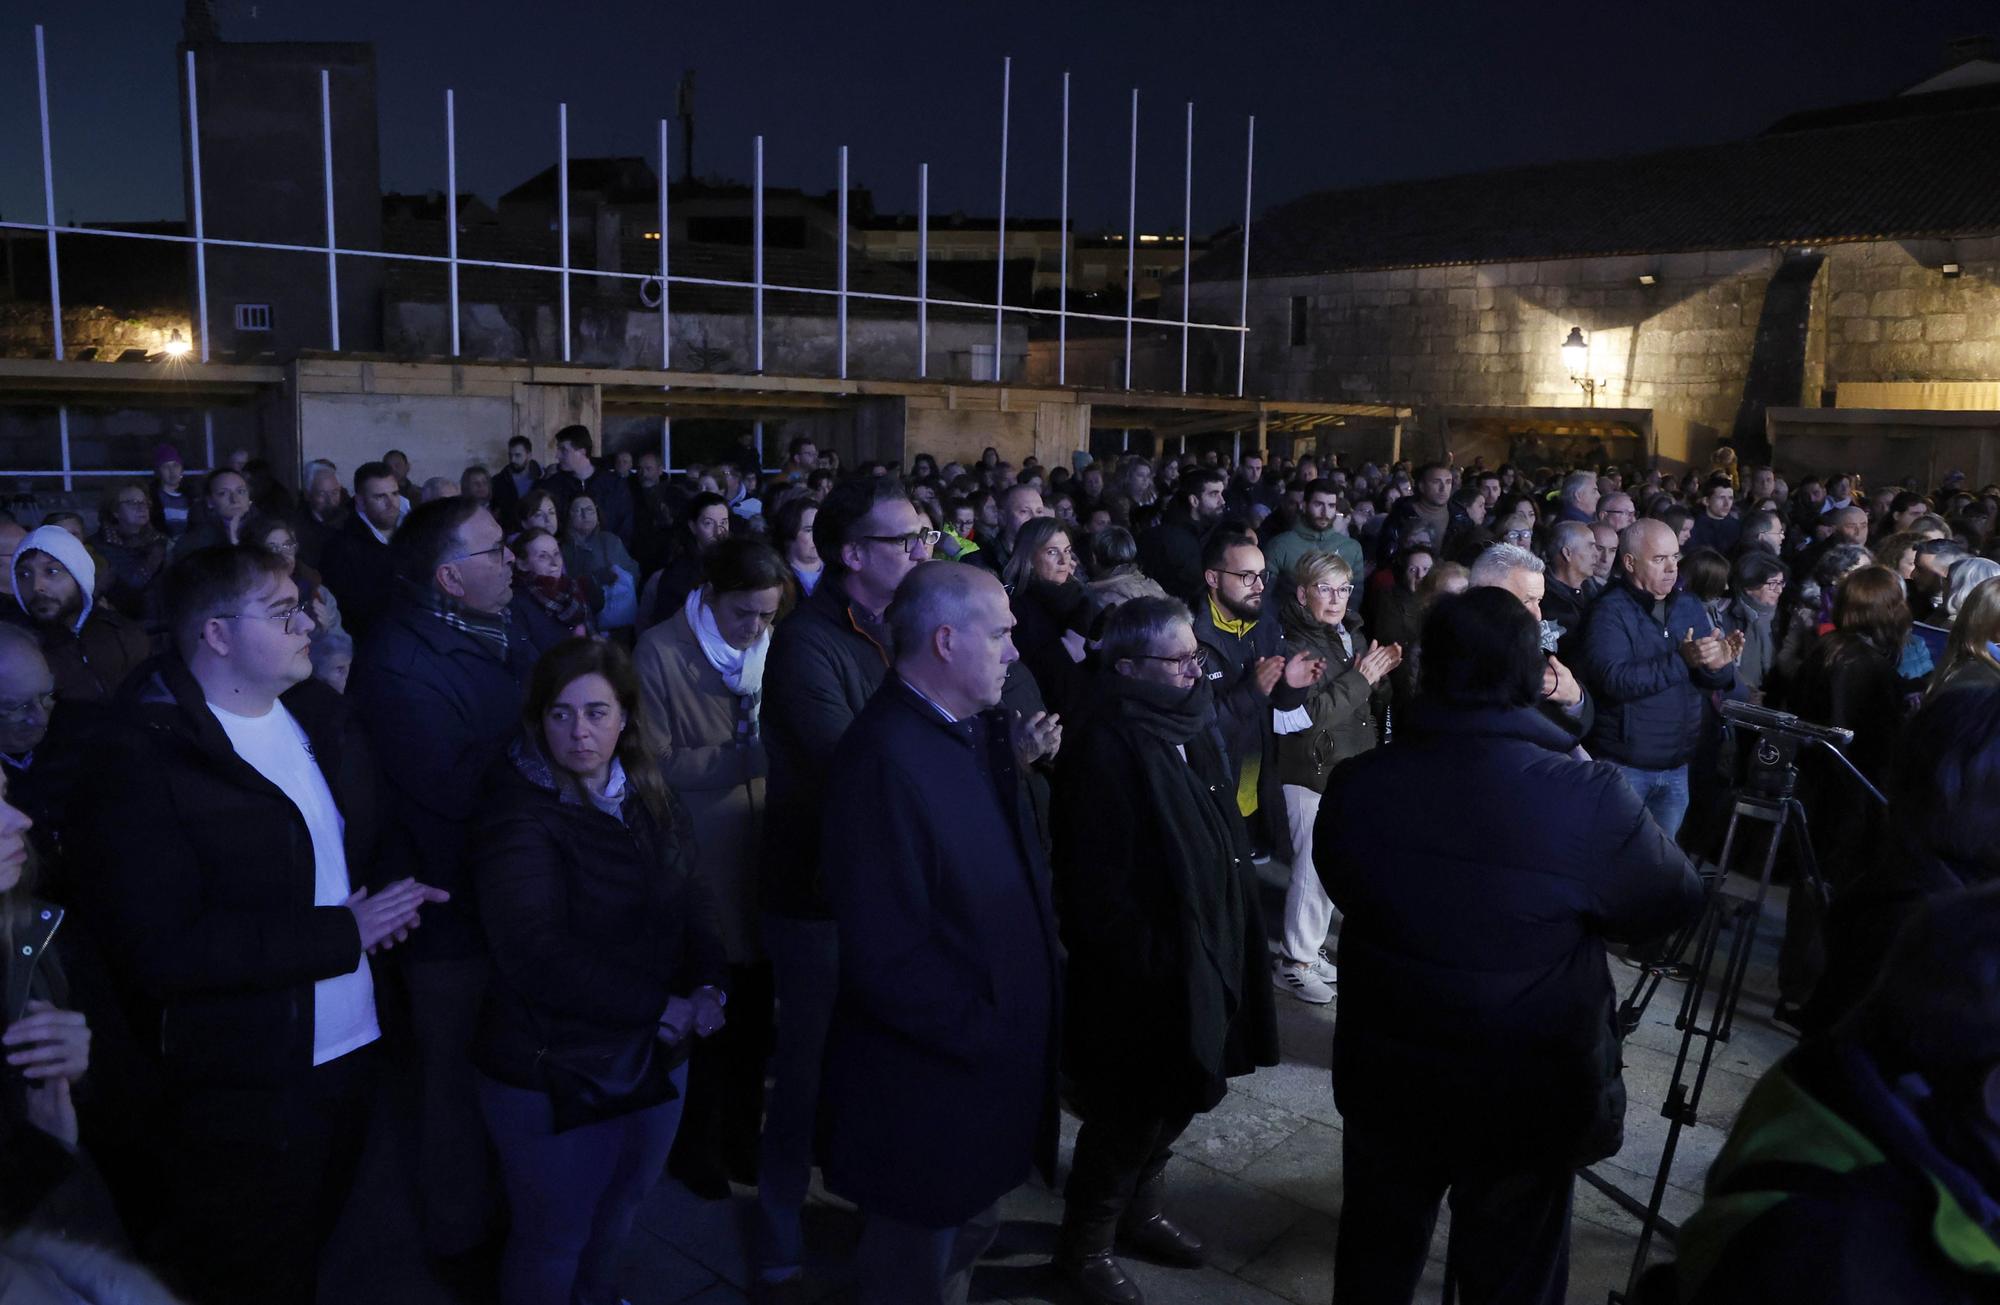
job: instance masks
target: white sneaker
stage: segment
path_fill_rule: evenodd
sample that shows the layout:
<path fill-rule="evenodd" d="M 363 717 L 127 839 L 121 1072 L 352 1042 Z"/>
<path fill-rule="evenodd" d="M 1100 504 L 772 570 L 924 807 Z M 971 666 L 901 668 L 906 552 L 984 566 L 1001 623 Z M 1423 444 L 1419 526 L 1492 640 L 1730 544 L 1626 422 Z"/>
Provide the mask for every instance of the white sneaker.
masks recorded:
<path fill-rule="evenodd" d="M 1329 986 L 1336 985 L 1338 981 L 1338 972 L 1335 964 L 1328 955 L 1325 949 L 1321 948 L 1307 966 L 1312 974 Z"/>
<path fill-rule="evenodd" d="M 1321 1005 L 1333 1002 L 1334 989 L 1316 974 L 1310 966 L 1295 965 L 1282 957 L 1276 957 L 1273 966 L 1273 980 L 1275 986 L 1310 1004 Z"/>

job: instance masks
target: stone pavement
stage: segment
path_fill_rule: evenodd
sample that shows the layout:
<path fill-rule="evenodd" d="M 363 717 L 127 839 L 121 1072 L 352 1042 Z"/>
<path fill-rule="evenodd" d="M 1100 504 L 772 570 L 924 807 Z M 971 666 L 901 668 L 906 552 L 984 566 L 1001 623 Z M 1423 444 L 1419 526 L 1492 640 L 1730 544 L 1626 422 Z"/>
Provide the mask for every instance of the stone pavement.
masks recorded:
<path fill-rule="evenodd" d="M 1151 1304 L 1324 1305 L 1331 1297 L 1334 1240 L 1341 1199 L 1341 1120 L 1333 1104 L 1329 1068 L 1334 1006 L 1316 1008 L 1279 996 L 1283 1063 L 1235 1082 L 1222 1104 L 1190 1127 L 1168 1172 L 1171 1210 L 1210 1242 L 1213 1263 L 1201 1270 L 1175 1270 L 1126 1261 Z M 746 1300 L 745 1223 L 754 1193 L 740 1188 L 730 1202 L 703 1202 L 668 1180 L 649 1198 L 627 1252 L 626 1290 L 632 1305 L 735 1305 Z M 1698 1204 L 1701 1179 L 1751 1085 L 1794 1041 L 1770 1022 L 1777 940 L 1782 930 L 1783 889 L 1776 889 L 1766 911 L 1734 1037 L 1717 1047 L 1696 1127 L 1683 1131 L 1664 1204 L 1665 1217 L 1678 1222 Z M 1642 1203 L 1647 1197 L 1668 1126 L 1660 1113 L 1681 1037 L 1672 1025 L 1685 985 L 1664 983 L 1625 1051 L 1629 1103 L 1624 1149 L 1595 1170 Z M 973 1301 L 1062 1302 L 1072 1299 L 1045 1271 L 1061 1217 L 1061 1197 L 1036 1180 L 1005 1198 L 1000 1238 L 975 1275 Z M 1578 1183 L 1573 1226 L 1570 1301 L 1600 1303 L 1625 1284 L 1636 1244 L 1637 1221 L 1596 1190 Z M 813 1301 L 846 1302 L 853 1294 L 843 1268 L 859 1225 L 850 1208 L 816 1189 L 808 1215 L 808 1284 Z M 399 1259 L 421 1280 L 413 1250 L 355 1261 L 337 1250 L 324 1299 L 440 1305 L 446 1298 L 434 1288 L 384 1289 Z M 1448 1211 L 1442 1211 L 1420 1301 L 1439 1300 Z M 1276 920 L 1287 870 L 1277 862 L 1264 868 L 1267 918 Z M 1612 975 L 1622 997 L 1637 973 L 1614 962 Z M 1075 1121 L 1065 1118 L 1063 1162 L 1075 1135 Z M 352 1244 L 360 1235 L 346 1227 L 339 1242 Z"/>

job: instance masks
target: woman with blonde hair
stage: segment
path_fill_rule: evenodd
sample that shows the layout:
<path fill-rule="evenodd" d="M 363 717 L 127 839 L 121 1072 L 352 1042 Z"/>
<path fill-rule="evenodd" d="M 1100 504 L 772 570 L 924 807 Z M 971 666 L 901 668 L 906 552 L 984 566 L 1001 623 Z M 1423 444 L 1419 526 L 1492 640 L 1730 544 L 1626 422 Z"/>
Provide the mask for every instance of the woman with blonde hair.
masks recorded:
<path fill-rule="evenodd" d="M 1948 635 L 1943 656 L 1932 680 L 1928 696 L 1933 697 L 1948 687 L 1960 687 L 1970 684 L 1986 686 L 2000 685 L 2000 629 L 2000 575 L 1978 583 L 1964 597 Z"/>

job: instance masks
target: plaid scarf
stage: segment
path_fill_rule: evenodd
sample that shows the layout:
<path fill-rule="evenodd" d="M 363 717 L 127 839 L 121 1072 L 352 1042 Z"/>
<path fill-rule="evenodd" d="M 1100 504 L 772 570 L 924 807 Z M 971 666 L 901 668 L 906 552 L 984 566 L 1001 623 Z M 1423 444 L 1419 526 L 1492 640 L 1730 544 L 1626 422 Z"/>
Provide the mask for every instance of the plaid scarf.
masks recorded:
<path fill-rule="evenodd" d="M 422 606 L 449 627 L 471 635 L 490 645 L 504 661 L 507 656 L 511 630 L 511 614 L 505 609 L 496 614 L 480 612 L 469 608 L 453 597 L 429 585 L 411 587 Z"/>

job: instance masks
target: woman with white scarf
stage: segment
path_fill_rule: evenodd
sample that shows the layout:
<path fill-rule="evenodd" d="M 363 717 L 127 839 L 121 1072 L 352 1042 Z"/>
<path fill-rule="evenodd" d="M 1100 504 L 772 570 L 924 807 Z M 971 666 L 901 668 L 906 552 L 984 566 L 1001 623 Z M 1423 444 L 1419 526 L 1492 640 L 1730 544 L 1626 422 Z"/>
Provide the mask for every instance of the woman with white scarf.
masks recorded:
<path fill-rule="evenodd" d="M 697 841 L 696 873 L 707 882 L 731 968 L 729 1023 L 720 1034 L 701 1043 L 691 1062 L 686 1112 L 668 1170 L 696 1193 L 715 1200 L 728 1197 L 728 1178 L 755 1183 L 764 1070 L 772 1010 L 770 970 L 759 938 L 757 881 L 767 762 L 759 727 L 763 674 L 774 622 L 793 602 L 789 569 L 775 550 L 758 539 L 726 539 L 704 558 L 703 580 L 678 612 L 640 637 L 634 656 L 642 687 L 642 720 L 650 745 L 661 755 L 667 783 L 688 810 Z"/>

